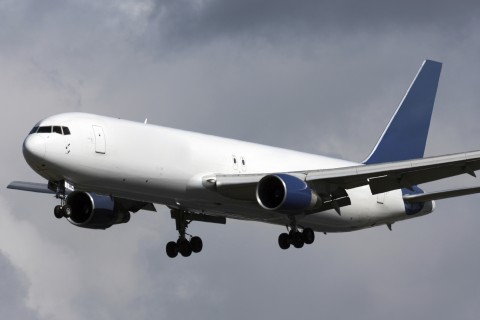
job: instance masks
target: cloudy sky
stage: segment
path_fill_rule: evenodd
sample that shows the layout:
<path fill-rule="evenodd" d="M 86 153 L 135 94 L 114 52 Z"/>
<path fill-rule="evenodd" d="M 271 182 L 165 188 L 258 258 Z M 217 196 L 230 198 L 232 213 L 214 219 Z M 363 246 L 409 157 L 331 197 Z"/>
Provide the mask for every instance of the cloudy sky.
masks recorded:
<path fill-rule="evenodd" d="M 0 105 L 2 111 L 0 169 L 0 184 L 5 186 L 12 180 L 42 181 L 24 162 L 20 144 L 37 120 L 67 111 L 90 112 L 157 124 L 360 161 L 368 155 L 424 59 L 430 58 L 444 63 L 426 154 L 434 155 L 480 149 L 480 58 L 480 13 L 478 1 L 352 1 L 152 0 L 0 0 Z M 177 235 L 167 211 L 158 205 L 158 214 L 138 213 L 129 223 L 103 231 L 84 230 L 53 218 L 52 207 L 57 203 L 52 197 L 0 189 L 0 319 L 184 319 L 188 318 L 283 319 L 321 317 L 327 319 L 430 319 L 477 319 L 480 311 L 480 254 L 479 249 L 480 195 L 437 202 L 437 210 L 428 216 L 396 224 L 392 233 L 383 227 L 346 234 L 317 235 L 316 243 L 301 250 L 280 251 L 276 242 L 282 227 L 229 220 L 226 226 L 192 223 L 190 232 L 202 236 L 205 244 L 203 253 L 187 258 L 168 259 L 163 251 L 166 243 Z M 426 186 L 430 190 L 480 183 L 471 177 L 462 177 Z"/>

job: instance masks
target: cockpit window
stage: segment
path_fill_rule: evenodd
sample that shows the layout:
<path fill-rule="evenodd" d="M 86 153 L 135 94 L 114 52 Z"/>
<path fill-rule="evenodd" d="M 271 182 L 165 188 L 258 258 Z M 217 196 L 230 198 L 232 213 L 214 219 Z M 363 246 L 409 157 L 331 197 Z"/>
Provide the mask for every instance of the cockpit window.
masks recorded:
<path fill-rule="evenodd" d="M 52 131 L 52 127 L 50 126 L 42 126 L 38 129 L 37 133 L 51 133 Z"/>
<path fill-rule="evenodd" d="M 69 135 L 71 134 L 69 128 L 64 126 L 39 126 L 41 127 L 35 126 L 30 132 L 30 134 L 37 133 L 56 133 L 62 135 Z"/>
<path fill-rule="evenodd" d="M 54 133 L 58 133 L 58 134 L 62 135 L 62 130 L 60 126 L 53 126 L 53 131 Z"/>

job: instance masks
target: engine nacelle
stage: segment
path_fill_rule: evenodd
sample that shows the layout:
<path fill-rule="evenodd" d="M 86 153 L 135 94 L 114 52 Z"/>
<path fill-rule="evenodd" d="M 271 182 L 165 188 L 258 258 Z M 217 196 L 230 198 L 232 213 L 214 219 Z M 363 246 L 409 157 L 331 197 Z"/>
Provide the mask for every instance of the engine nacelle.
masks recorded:
<path fill-rule="evenodd" d="M 68 195 L 66 199 L 66 204 L 72 208 L 71 215 L 67 218 L 69 222 L 76 226 L 85 228 L 96 229 L 106 229 L 115 224 L 125 223 L 130 220 L 130 213 L 118 204 L 113 197 L 78 191 L 75 191 Z"/>
<path fill-rule="evenodd" d="M 264 209 L 269 210 L 287 211 L 292 212 L 312 209 L 312 208 L 321 206 L 322 202 L 320 197 L 308 186 L 306 182 L 296 177 L 286 174 L 274 174 L 263 177 L 258 183 L 256 191 L 256 197 L 258 202 Z"/>

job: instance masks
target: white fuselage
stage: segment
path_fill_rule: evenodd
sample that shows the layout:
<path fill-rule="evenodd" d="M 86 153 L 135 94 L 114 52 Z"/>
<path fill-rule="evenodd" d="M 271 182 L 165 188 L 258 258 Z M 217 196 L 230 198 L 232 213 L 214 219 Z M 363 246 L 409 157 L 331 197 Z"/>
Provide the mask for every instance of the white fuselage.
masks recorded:
<path fill-rule="evenodd" d="M 346 167 L 359 164 L 352 162 L 246 142 L 101 116 L 81 113 L 68 113 L 50 117 L 40 122 L 37 126 L 66 126 L 72 134 L 38 133 L 29 135 L 24 142 L 24 155 L 29 165 L 44 178 L 53 181 L 65 180 L 74 185 L 76 190 L 100 193 L 140 201 L 157 203 L 177 208 L 187 208 L 191 211 L 208 213 L 237 219 L 261 221 L 284 225 L 288 224 L 288 217 L 282 213 L 266 210 L 256 203 L 232 200 L 202 186 L 202 177 L 213 174 L 235 174 L 274 173 Z M 341 209 L 341 216 L 333 210 L 297 217 L 299 225 L 312 228 L 317 231 L 330 232 L 350 231 L 382 224 L 388 224 L 411 217 L 406 214 L 401 190 L 397 190 L 373 196 L 368 186 L 347 190 L 352 204 Z M 431 205 L 412 217 L 432 212 Z"/>

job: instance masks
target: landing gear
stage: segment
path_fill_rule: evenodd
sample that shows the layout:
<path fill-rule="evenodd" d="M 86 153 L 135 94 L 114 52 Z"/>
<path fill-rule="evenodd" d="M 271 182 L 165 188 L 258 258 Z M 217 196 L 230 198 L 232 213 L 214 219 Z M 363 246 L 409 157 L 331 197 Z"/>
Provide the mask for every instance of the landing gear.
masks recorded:
<path fill-rule="evenodd" d="M 203 242 L 201 238 L 197 236 L 192 236 L 186 233 L 186 230 L 189 224 L 194 221 L 198 221 L 221 224 L 226 224 L 226 218 L 224 217 L 212 216 L 201 213 L 193 213 L 185 210 L 175 209 L 171 209 L 171 217 L 176 221 L 176 228 L 179 233 L 179 237 L 177 241 L 171 241 L 166 244 L 166 254 L 171 258 L 175 258 L 180 253 L 182 256 L 187 257 L 194 253 L 198 253 L 202 251 L 203 247 Z"/>
<path fill-rule="evenodd" d="M 54 209 L 54 214 L 57 219 L 61 219 L 61 218 L 65 217 L 67 218 L 71 216 L 72 209 L 71 206 L 67 205 L 56 205 Z"/>
<path fill-rule="evenodd" d="M 290 229 L 289 233 L 283 233 L 279 235 L 278 240 L 279 247 L 284 250 L 288 249 L 292 244 L 296 248 L 302 248 L 306 244 L 312 244 L 315 239 L 315 235 L 314 231 L 310 228 L 304 228 L 302 232 L 298 228 L 295 217 L 291 215 L 290 220 L 290 226 L 286 226 Z"/>
<path fill-rule="evenodd" d="M 71 206 L 65 203 L 66 197 L 65 181 L 55 182 L 49 181 L 49 186 L 48 184 L 49 189 L 54 190 L 56 193 L 56 198 L 61 200 L 61 204 L 54 207 L 54 214 L 57 219 L 60 219 L 64 217 L 68 218 L 71 216 L 72 210 Z"/>
<path fill-rule="evenodd" d="M 175 258 L 179 253 L 185 257 L 189 257 L 193 253 L 200 253 L 203 247 L 203 243 L 200 237 L 194 236 L 189 240 L 185 238 L 180 237 L 176 242 L 172 241 L 168 242 L 166 246 L 166 251 L 167 255 L 171 258 Z"/>
<path fill-rule="evenodd" d="M 223 218 L 220 222 L 216 217 L 211 217 L 204 215 L 195 215 L 189 212 L 176 209 L 171 209 L 171 216 L 176 222 L 176 228 L 179 233 L 179 237 L 176 242 L 172 241 L 168 242 L 166 246 L 166 252 L 169 258 L 174 258 L 180 254 L 185 257 L 189 257 L 193 253 L 198 253 L 202 251 L 203 247 L 203 242 L 201 238 L 197 236 L 192 236 L 186 233 L 186 229 L 191 222 L 195 220 L 218 223 L 225 223 Z"/>

